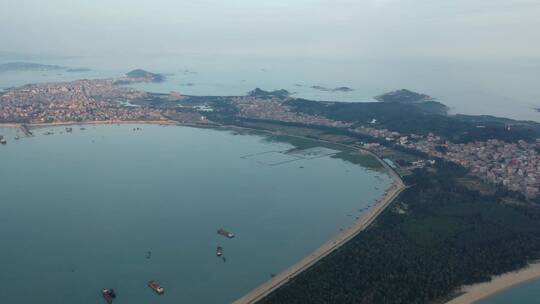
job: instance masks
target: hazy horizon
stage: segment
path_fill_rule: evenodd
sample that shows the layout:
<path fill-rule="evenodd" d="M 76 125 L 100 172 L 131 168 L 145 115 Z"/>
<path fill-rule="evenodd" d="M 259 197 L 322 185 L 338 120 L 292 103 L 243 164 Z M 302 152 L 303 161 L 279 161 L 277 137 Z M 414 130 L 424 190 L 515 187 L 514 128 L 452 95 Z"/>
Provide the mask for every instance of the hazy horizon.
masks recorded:
<path fill-rule="evenodd" d="M 183 77 L 182 81 L 197 84 L 191 87 L 180 86 L 179 81 L 161 89 L 201 95 L 230 94 L 243 94 L 254 87 L 295 90 L 294 84 L 338 86 L 351 86 L 355 93 L 320 97 L 343 101 L 362 101 L 389 90 L 406 88 L 431 95 L 450 106 L 453 113 L 486 114 L 521 119 L 540 121 L 540 114 L 534 111 L 540 104 L 537 95 L 538 73 L 540 66 L 540 2 L 533 0 L 493 0 L 437 2 L 425 0 L 353 0 L 285 1 L 232 0 L 225 2 L 205 0 L 189 1 L 158 0 L 150 2 L 106 1 L 27 0 L 0 2 L 0 35 L 4 38 L 0 48 L 0 61 L 24 61 L 58 64 L 71 67 L 87 67 L 95 70 L 95 76 L 115 76 L 135 68 L 144 68 L 154 72 L 178 74 L 186 68 L 202 72 L 197 76 Z M 0 74 L 0 88 L 38 81 L 53 81 L 62 77 L 36 77 Z M 303 97 L 320 98 L 311 93 Z"/>
<path fill-rule="evenodd" d="M 485 60 L 507 58 L 537 59 L 540 53 L 540 17 L 540 2 L 532 0 L 503 1 L 493 0 L 437 2 L 425 0 L 367 0 L 275 1 L 233 0 L 225 2 L 205 0 L 136 2 L 123 0 L 106 1 L 102 0 L 87 1 L 49 0 L 0 1 L 1 34 L 3 41 L 0 51 L 7 53 L 18 53 L 63 56 L 127 55 L 144 55 L 229 56 L 271 58 L 313 58 L 335 60 L 352 60 L 360 58 L 389 59 L 424 57 Z"/>

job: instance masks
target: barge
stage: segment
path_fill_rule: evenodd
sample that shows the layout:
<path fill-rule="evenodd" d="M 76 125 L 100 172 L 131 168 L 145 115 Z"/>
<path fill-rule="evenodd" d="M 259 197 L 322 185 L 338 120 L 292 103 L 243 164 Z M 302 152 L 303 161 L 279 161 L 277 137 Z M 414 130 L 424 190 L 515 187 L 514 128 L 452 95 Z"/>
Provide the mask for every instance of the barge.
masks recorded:
<path fill-rule="evenodd" d="M 152 280 L 148 282 L 148 286 L 157 293 L 157 294 L 162 295 L 164 294 L 164 290 L 156 281 Z"/>
<path fill-rule="evenodd" d="M 233 238 L 235 237 L 234 233 L 227 231 L 222 228 L 221 228 L 216 232 L 219 234 L 228 238 Z"/>

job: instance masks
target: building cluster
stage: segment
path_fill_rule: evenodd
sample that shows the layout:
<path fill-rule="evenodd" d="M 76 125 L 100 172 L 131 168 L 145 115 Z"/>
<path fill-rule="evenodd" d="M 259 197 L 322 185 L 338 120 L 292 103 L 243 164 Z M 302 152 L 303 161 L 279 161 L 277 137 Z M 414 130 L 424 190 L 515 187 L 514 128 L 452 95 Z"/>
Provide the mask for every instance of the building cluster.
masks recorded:
<path fill-rule="evenodd" d="M 515 143 L 508 143 L 498 140 L 489 140 L 484 142 L 479 142 L 464 144 L 456 144 L 448 145 L 446 156 L 449 160 L 462 164 L 465 167 L 470 168 L 472 172 L 487 179 L 488 181 L 502 184 L 511 190 L 521 192 L 530 197 L 535 197 L 538 195 L 540 183 L 540 157 L 538 151 L 540 147 L 540 140 L 533 144 L 522 141 Z"/>
<path fill-rule="evenodd" d="M 459 164 L 470 170 L 470 172 L 490 182 L 504 185 L 511 190 L 520 192 L 531 198 L 535 197 L 539 194 L 540 180 L 540 138 L 534 144 L 523 141 L 516 143 L 509 143 L 499 140 L 477 141 L 464 144 L 459 144 L 446 141 L 433 134 L 423 135 L 410 134 L 406 135 L 383 129 L 361 127 L 352 130 L 359 133 L 366 134 L 409 148 L 421 151 L 433 157 L 439 157 Z"/>
<path fill-rule="evenodd" d="M 19 122 L 36 123 L 78 121 L 134 120 L 148 119 L 155 116 L 159 113 L 153 113 L 149 110 L 137 107 L 130 107 L 123 105 L 126 101 L 143 98 L 146 93 L 128 89 L 124 87 L 114 85 L 112 80 L 79 80 L 71 82 L 40 84 L 28 85 L 21 87 L 9 89 L 0 95 L 0 122 Z"/>
<path fill-rule="evenodd" d="M 325 117 L 316 115 L 309 115 L 302 113 L 297 113 L 293 111 L 285 104 L 282 99 L 274 97 L 270 98 L 262 98 L 250 96 L 238 97 L 233 98 L 233 104 L 238 108 L 240 117 L 251 118 L 266 120 L 273 120 L 285 122 L 333 127 L 346 128 L 350 127 L 352 124 L 329 119 Z"/>

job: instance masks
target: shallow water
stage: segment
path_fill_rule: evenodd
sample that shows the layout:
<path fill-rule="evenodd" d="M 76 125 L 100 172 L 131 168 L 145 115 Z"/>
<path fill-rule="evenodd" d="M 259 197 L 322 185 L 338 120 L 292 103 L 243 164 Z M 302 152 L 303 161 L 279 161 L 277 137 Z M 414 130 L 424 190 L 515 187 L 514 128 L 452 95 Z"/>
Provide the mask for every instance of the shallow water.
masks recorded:
<path fill-rule="evenodd" d="M 505 304 L 509 303 L 530 304 L 536 304 L 540 302 L 540 280 L 537 280 L 521 284 L 497 294 L 491 297 L 478 302 L 478 304 Z"/>
<path fill-rule="evenodd" d="M 167 291 L 158 301 L 162 303 L 229 303 L 302 258 L 351 223 L 364 207 L 373 203 L 391 183 L 389 175 L 332 157 L 331 147 L 311 148 L 307 153 L 284 153 L 294 146 L 260 136 L 205 129 L 141 125 L 97 126 L 73 127 L 73 133 L 66 133 L 63 127 L 34 129 L 35 137 L 14 140 L 16 129 L 0 129 L 9 142 L 0 148 L 0 240 L 3 245 L 0 252 L 0 297 L 3 303 L 101 303 L 100 288 L 113 287 L 119 296 L 115 303 L 151 303 L 158 298 L 145 284 L 150 280 L 158 280 Z M 237 234 L 235 239 L 226 239 L 215 233 L 221 226 Z M 217 245 L 224 246 L 225 262 L 215 255 Z M 51 130 L 55 135 L 42 135 Z"/>

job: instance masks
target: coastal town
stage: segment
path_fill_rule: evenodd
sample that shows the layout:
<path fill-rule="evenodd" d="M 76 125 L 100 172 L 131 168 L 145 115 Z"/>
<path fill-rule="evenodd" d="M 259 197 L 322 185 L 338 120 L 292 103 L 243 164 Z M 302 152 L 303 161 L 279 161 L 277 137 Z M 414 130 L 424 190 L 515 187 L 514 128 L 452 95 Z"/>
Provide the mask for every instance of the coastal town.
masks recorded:
<path fill-rule="evenodd" d="M 146 93 L 128 89 L 122 86 L 114 85 L 114 80 L 78 80 L 70 82 L 38 84 L 9 89 L 0 95 L 0 122 L 41 123 L 64 122 L 99 121 L 116 120 L 126 121 L 135 120 L 159 120 L 161 116 L 159 112 L 132 106 L 126 106 L 130 101 L 144 97 Z"/>
<path fill-rule="evenodd" d="M 538 195 L 540 183 L 540 156 L 538 152 L 540 148 L 540 139 L 533 143 L 528 143 L 522 140 L 517 143 L 509 143 L 499 140 L 477 141 L 464 144 L 453 143 L 431 133 L 427 135 L 409 134 L 405 135 L 394 131 L 364 127 L 353 129 L 354 132 L 368 135 L 388 141 L 401 146 L 423 152 L 434 158 L 442 158 L 459 164 L 468 169 L 475 175 L 487 181 L 505 186 L 510 190 L 522 193 L 531 199 Z M 426 162 L 420 161 L 416 164 L 422 165 Z M 370 144 L 373 146 L 378 144 Z"/>
<path fill-rule="evenodd" d="M 235 109 L 237 118 L 283 122 L 343 129 L 359 134 L 371 136 L 389 143 L 425 153 L 431 158 L 440 158 L 457 163 L 470 170 L 471 173 L 489 182 L 502 185 L 513 191 L 519 192 L 530 198 L 534 198 L 539 194 L 540 178 L 540 138 L 534 142 L 520 141 L 516 143 L 510 143 L 499 140 L 476 141 L 467 143 L 455 143 L 434 134 L 403 134 L 395 131 L 375 127 L 372 120 L 359 127 L 349 122 L 338 121 L 319 115 L 311 115 L 293 110 L 286 102 L 292 99 L 287 96 L 260 96 L 249 94 L 245 96 L 233 97 L 222 102 Z M 174 92 L 163 97 L 168 106 L 137 105 L 137 102 L 148 98 L 148 93 L 132 89 L 119 84 L 138 82 L 154 79 L 156 74 L 146 73 L 138 73 L 132 77 L 126 76 L 116 79 L 79 80 L 68 82 L 37 84 L 8 89 L 0 94 L 0 123 L 12 123 L 35 124 L 71 122 L 140 121 L 164 121 L 173 120 L 179 123 L 211 123 L 205 115 L 213 111 L 212 104 L 197 104 L 191 107 L 179 104 L 183 96 Z M 375 143 L 366 143 L 364 148 L 373 148 L 381 144 Z M 418 160 L 413 166 L 422 166 L 428 163 L 424 160 Z"/>

